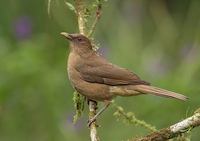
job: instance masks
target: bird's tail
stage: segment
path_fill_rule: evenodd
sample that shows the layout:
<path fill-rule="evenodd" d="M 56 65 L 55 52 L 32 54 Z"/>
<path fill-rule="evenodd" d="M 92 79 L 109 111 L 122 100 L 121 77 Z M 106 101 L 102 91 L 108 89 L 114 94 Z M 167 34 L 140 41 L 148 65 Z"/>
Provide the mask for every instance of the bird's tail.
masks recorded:
<path fill-rule="evenodd" d="M 143 93 L 148 93 L 159 96 L 165 97 L 174 98 L 185 101 L 189 98 L 181 94 L 170 91 L 156 87 L 148 85 L 136 85 L 134 88 L 135 90 L 140 92 Z"/>

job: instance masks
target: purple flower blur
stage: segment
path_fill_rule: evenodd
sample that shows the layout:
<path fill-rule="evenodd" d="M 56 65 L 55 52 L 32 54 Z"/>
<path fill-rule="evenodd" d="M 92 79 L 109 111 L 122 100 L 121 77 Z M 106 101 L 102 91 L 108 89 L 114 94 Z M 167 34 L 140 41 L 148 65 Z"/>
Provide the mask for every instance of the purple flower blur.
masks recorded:
<path fill-rule="evenodd" d="M 84 121 L 87 121 L 86 118 L 83 117 L 79 119 L 76 123 L 77 124 L 73 124 L 73 118 L 74 114 L 73 113 L 69 113 L 67 116 L 67 126 L 70 127 L 76 131 L 80 131 L 84 126 Z"/>
<path fill-rule="evenodd" d="M 19 17 L 14 23 L 14 33 L 16 38 L 20 40 L 22 40 L 30 38 L 30 37 L 32 33 L 32 24 L 30 18 L 26 16 L 22 16 L 24 17 Z"/>

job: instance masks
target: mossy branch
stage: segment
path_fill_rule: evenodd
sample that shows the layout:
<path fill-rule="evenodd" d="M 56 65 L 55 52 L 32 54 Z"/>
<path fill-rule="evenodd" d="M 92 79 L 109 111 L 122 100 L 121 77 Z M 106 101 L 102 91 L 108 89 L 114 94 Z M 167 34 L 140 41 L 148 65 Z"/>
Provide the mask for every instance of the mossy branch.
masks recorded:
<path fill-rule="evenodd" d="M 122 118 L 124 122 L 135 125 L 143 127 L 148 130 L 151 130 L 149 131 L 153 132 L 157 131 L 155 127 L 154 126 L 149 124 L 142 120 L 137 119 L 134 114 L 135 113 L 129 112 L 126 113 L 122 107 L 121 106 L 117 106 L 115 103 L 114 106 L 116 109 L 116 113 L 115 111 L 114 116 L 118 118 L 118 119 L 121 118 Z"/>
<path fill-rule="evenodd" d="M 152 133 L 144 137 L 142 137 L 137 139 L 129 140 L 130 141 L 166 141 L 166 140 L 174 138 L 178 136 L 182 135 L 182 134 L 192 130 L 195 127 L 200 126 L 200 110 L 197 110 L 192 116 L 185 119 L 167 128 L 162 129 L 158 131 Z"/>

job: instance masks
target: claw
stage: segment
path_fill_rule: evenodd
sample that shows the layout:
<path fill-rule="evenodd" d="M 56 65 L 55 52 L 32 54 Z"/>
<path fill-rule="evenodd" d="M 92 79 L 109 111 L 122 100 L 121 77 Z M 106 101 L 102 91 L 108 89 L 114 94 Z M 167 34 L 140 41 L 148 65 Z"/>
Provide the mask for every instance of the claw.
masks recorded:
<path fill-rule="evenodd" d="M 89 120 L 88 121 L 87 125 L 90 129 L 91 124 L 96 121 L 96 118 L 95 117 Z M 99 126 L 97 125 L 96 125 L 97 127 Z"/>
<path fill-rule="evenodd" d="M 90 127 L 93 122 L 95 122 L 97 117 L 102 113 L 103 113 L 103 111 L 112 103 L 109 101 L 105 101 L 105 106 L 101 109 L 100 110 L 94 117 L 88 120 L 88 122 L 87 126 Z"/>

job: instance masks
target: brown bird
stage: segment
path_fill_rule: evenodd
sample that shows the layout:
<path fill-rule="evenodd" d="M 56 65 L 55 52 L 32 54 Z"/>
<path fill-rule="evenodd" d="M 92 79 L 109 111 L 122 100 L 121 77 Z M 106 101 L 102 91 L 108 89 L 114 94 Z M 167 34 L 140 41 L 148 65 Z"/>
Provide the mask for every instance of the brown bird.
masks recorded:
<path fill-rule="evenodd" d="M 87 37 L 81 34 L 70 34 L 63 32 L 60 34 L 67 38 L 70 42 L 70 53 L 68 59 L 68 75 L 72 85 L 80 94 L 84 95 L 87 99 L 96 101 L 110 101 L 117 96 L 134 96 L 144 94 L 151 94 L 164 97 L 174 98 L 185 101 L 187 97 L 183 95 L 156 87 L 150 85 L 150 83 L 140 79 L 136 74 L 128 70 L 129 69 L 122 68 L 109 62 L 101 56 L 95 51 L 93 50 L 91 42 Z M 108 102 L 105 106 L 98 114 L 98 115 L 110 104 Z"/>

